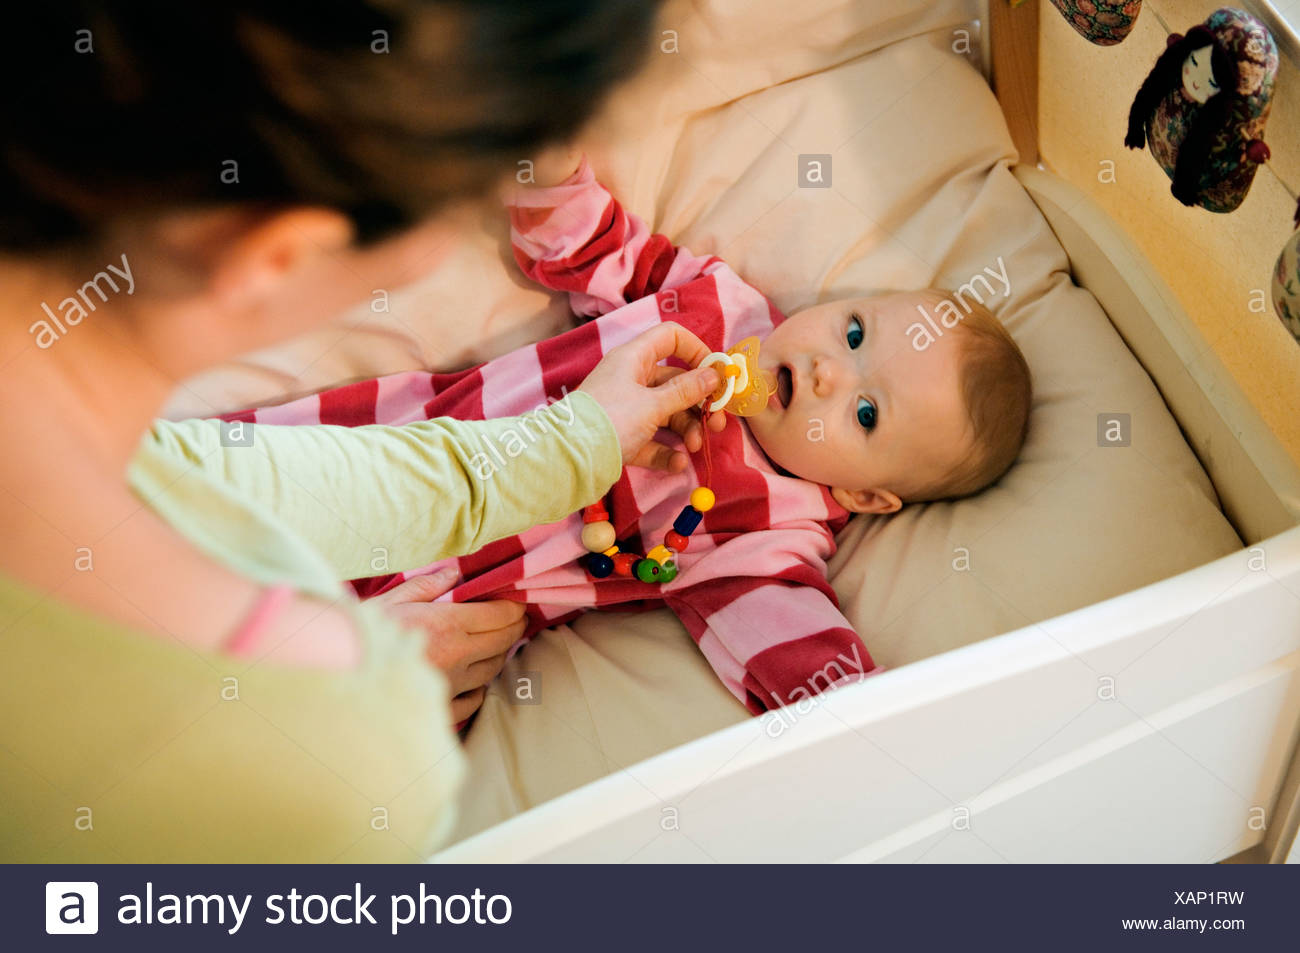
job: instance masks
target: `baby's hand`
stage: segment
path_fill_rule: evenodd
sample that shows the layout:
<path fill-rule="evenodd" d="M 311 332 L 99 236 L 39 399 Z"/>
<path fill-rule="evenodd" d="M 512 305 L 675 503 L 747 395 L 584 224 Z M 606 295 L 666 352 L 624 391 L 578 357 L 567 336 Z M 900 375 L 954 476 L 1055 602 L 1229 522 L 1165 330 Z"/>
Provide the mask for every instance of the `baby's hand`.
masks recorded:
<path fill-rule="evenodd" d="M 584 152 L 571 145 L 563 144 L 548 149 L 537 157 L 533 171 L 533 184 L 542 187 L 557 185 L 569 178 L 580 167 Z"/>
<path fill-rule="evenodd" d="M 682 436 L 689 450 L 698 450 L 703 436 L 691 410 L 720 385 L 720 375 L 712 368 L 685 370 L 658 364 L 671 356 L 694 366 L 711 352 L 697 336 L 674 322 L 664 322 L 607 353 L 578 388 L 592 395 L 603 407 L 613 423 L 619 439 L 624 463 L 678 472 L 690 465 L 688 455 L 653 440 L 659 428 L 668 426 Z M 726 418 L 719 413 L 710 418 L 710 429 L 721 430 Z"/>

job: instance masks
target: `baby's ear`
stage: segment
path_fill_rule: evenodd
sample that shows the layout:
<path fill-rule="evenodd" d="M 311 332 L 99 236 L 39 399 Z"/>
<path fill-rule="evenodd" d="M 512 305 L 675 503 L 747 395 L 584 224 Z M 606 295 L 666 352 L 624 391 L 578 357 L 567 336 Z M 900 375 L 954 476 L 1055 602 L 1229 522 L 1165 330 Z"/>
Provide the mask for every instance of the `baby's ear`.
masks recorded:
<path fill-rule="evenodd" d="M 845 509 L 854 513 L 891 514 L 898 511 L 904 505 L 897 495 L 887 490 L 881 489 L 849 490 L 841 488 L 831 488 L 831 494 L 834 500 Z"/>

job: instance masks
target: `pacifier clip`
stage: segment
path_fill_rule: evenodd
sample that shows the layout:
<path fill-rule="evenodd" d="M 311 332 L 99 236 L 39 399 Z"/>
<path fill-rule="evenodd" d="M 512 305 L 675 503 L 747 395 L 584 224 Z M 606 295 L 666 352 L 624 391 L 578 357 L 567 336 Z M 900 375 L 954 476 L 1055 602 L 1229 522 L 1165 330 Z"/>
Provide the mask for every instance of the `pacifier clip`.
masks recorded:
<path fill-rule="evenodd" d="M 707 484 L 713 481 L 708 439 L 707 421 L 710 413 L 729 412 L 739 416 L 753 416 L 765 408 L 775 385 L 758 368 L 759 338 L 749 336 L 727 352 L 712 352 L 699 363 L 699 367 L 718 366 L 722 379 L 721 385 L 703 402 L 701 425 L 706 468 L 706 484 L 695 488 L 661 544 L 656 546 L 643 556 L 621 551 L 616 541 L 616 532 L 603 501 L 584 507 L 581 542 L 589 554 L 581 560 L 591 578 L 600 579 L 615 575 L 634 578 L 646 583 L 661 584 L 670 582 L 679 574 L 676 557 L 688 548 L 690 535 L 699 527 L 705 513 L 714 507 L 717 497 Z"/>

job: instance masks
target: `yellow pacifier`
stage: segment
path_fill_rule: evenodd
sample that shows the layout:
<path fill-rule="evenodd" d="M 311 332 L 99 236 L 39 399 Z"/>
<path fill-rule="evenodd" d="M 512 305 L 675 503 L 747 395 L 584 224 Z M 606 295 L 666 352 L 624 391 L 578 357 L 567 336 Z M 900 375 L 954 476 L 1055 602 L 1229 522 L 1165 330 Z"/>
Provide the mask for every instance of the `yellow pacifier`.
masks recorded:
<path fill-rule="evenodd" d="M 755 335 L 744 339 L 727 352 L 712 352 L 700 362 L 699 367 L 716 366 L 723 377 L 722 383 L 706 401 L 707 408 L 711 414 L 723 410 L 739 416 L 754 416 L 765 408 L 776 385 L 774 377 L 761 371 L 758 365 L 759 340 Z"/>

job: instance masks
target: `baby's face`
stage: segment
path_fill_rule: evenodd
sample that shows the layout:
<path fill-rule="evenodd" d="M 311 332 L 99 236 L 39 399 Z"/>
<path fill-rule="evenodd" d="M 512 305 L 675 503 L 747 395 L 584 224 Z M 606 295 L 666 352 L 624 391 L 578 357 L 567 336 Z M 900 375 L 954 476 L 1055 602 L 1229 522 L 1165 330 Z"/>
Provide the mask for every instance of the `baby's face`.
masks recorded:
<path fill-rule="evenodd" d="M 939 299 L 922 291 L 838 301 L 810 307 L 791 316 L 760 344 L 759 366 L 777 377 L 777 391 L 764 411 L 747 419 L 756 440 L 774 463 L 799 477 L 831 487 L 835 499 L 849 511 L 887 513 L 898 509 L 910 490 L 941 477 L 969 451 L 972 435 L 959 383 L 962 330 L 953 327 L 920 351 L 912 345 L 920 332 L 907 333 L 909 326 L 924 320 L 918 305 L 932 315 Z"/>

